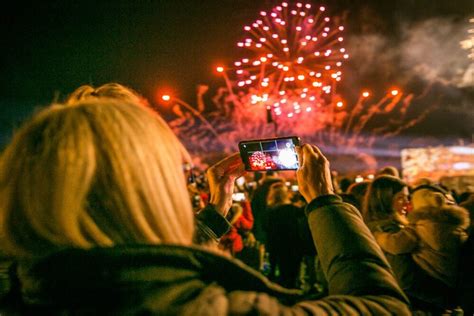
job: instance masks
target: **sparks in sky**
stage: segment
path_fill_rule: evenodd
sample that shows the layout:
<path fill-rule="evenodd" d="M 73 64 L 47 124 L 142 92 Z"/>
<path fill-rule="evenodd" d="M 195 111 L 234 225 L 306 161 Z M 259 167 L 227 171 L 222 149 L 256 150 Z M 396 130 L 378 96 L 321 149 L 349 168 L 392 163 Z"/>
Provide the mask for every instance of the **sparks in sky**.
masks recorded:
<path fill-rule="evenodd" d="M 342 79 L 342 64 L 349 56 L 343 45 L 344 39 L 343 35 L 344 27 L 340 22 L 340 18 L 332 18 L 326 14 L 326 8 L 322 6 L 314 7 L 308 3 L 283 2 L 271 10 L 260 12 L 260 17 L 254 23 L 244 26 L 245 38 L 236 44 L 243 50 L 243 57 L 234 62 L 232 78 L 236 88 L 248 91 L 251 95 L 251 104 L 263 104 L 277 116 L 284 115 L 290 118 L 302 113 L 312 112 L 312 106 L 330 104 L 330 98 L 335 91 L 336 83 Z"/>

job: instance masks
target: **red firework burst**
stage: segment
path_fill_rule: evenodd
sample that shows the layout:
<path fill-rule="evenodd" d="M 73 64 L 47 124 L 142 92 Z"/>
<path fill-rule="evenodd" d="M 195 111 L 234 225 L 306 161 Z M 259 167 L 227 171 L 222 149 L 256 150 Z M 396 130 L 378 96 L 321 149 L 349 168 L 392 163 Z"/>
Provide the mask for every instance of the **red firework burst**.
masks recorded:
<path fill-rule="evenodd" d="M 303 111 L 308 112 L 312 111 L 311 104 L 327 104 L 335 89 L 335 84 L 341 80 L 342 73 L 341 68 L 343 60 L 349 57 L 342 44 L 344 40 L 342 34 L 344 27 L 339 23 L 339 19 L 333 19 L 325 14 L 326 10 L 323 6 L 314 9 L 311 4 L 283 2 L 268 12 L 264 11 L 260 12 L 260 18 L 250 25 L 243 27 L 248 36 L 236 44 L 243 49 L 245 57 L 234 62 L 235 68 L 232 75 L 233 83 L 240 89 L 248 89 L 253 104 L 263 103 L 277 115 L 281 115 L 283 111 L 289 118 Z"/>

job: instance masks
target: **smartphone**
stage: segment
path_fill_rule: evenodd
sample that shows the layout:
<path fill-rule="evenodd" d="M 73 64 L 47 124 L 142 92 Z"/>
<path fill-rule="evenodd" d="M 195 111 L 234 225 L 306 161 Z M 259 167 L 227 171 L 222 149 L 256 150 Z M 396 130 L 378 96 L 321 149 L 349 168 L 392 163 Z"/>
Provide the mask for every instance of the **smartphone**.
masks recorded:
<path fill-rule="evenodd" d="M 245 199 L 245 193 L 241 192 L 236 192 L 238 193 L 233 193 L 232 196 L 233 201 L 238 202 L 244 201 Z"/>
<path fill-rule="evenodd" d="M 296 136 L 292 136 L 288 137 L 283 137 L 267 139 L 249 140 L 239 142 L 239 149 L 241 157 L 247 171 L 267 171 L 290 170 L 295 170 L 299 167 L 297 154 L 295 148 L 295 147 L 300 145 L 300 138 Z"/>

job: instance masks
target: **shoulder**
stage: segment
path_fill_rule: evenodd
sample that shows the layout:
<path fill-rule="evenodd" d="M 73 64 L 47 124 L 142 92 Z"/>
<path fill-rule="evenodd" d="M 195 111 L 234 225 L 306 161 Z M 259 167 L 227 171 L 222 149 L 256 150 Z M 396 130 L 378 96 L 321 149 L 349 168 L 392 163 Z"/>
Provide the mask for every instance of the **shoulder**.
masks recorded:
<path fill-rule="evenodd" d="M 367 225 L 372 232 L 373 232 L 396 233 L 400 231 L 403 227 L 404 226 L 390 219 L 385 220 L 374 221 L 367 223 Z"/>

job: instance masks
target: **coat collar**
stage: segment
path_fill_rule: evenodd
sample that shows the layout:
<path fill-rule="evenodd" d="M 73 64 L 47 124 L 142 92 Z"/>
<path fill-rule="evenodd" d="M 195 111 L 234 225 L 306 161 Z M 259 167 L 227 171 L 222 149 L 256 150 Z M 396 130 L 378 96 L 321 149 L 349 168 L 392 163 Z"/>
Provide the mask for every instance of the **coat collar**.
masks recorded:
<path fill-rule="evenodd" d="M 26 302 L 45 305 L 61 303 L 67 306 L 84 303 L 85 301 L 106 303 L 109 297 L 115 302 L 137 300 L 144 296 L 148 287 L 168 289 L 187 284 L 197 291 L 210 284 L 217 284 L 228 291 L 237 290 L 248 290 L 265 292 L 278 297 L 291 299 L 300 296 L 300 291 L 285 289 L 271 282 L 258 272 L 237 260 L 226 258 L 196 247 L 190 247 L 167 245 L 138 245 L 134 246 L 121 246 L 106 248 L 94 248 L 89 250 L 77 249 L 68 249 L 52 254 L 33 263 L 21 263 L 18 268 L 18 272 L 23 298 Z"/>

